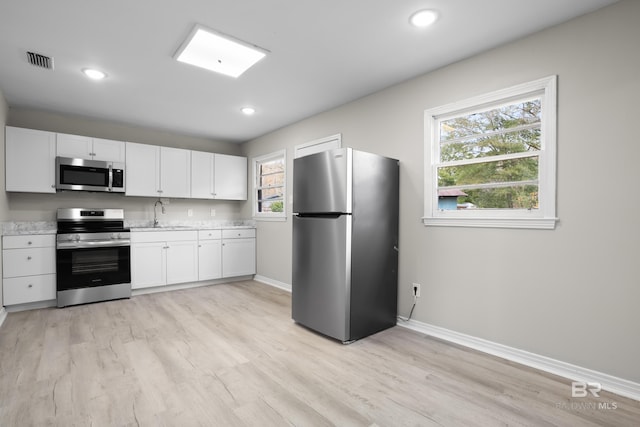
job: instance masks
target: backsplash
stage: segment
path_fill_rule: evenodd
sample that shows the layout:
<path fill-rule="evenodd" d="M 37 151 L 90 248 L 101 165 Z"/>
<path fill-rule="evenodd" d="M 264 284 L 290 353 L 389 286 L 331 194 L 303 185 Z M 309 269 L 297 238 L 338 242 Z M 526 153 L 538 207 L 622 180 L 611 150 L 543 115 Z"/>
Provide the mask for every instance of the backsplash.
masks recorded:
<path fill-rule="evenodd" d="M 250 220 L 233 219 L 229 220 L 196 220 L 192 221 L 186 220 L 166 220 L 168 221 L 159 220 L 159 226 L 164 227 L 190 227 L 203 229 L 210 228 L 239 227 L 255 227 L 255 220 Z M 145 220 L 125 220 L 125 227 L 130 228 L 146 228 L 153 227 L 153 221 Z"/>

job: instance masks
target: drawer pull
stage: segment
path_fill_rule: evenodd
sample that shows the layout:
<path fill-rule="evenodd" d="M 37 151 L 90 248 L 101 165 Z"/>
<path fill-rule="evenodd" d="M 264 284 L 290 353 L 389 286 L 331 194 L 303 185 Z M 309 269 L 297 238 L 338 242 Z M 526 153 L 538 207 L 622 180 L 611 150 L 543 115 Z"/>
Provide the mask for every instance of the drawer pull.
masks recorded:
<path fill-rule="evenodd" d="M 33 257 L 29 256 L 28 255 L 27 260 L 31 260 L 32 258 Z"/>
<path fill-rule="evenodd" d="M 32 245 L 32 241 L 28 241 L 27 245 L 28 243 L 28 245 Z"/>
<path fill-rule="evenodd" d="M 32 288 L 33 286 L 33 284 L 28 284 L 28 288 Z"/>

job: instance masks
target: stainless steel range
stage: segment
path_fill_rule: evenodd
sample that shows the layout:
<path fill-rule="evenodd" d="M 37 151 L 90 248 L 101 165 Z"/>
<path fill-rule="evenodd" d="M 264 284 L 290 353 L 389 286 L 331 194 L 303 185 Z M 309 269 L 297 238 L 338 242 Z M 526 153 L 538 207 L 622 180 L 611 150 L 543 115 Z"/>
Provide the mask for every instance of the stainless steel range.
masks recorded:
<path fill-rule="evenodd" d="M 57 224 L 58 228 L 56 254 L 57 307 L 101 301 L 131 297 L 130 246 L 130 231 L 124 227 L 124 211 L 120 209 L 102 209 L 69 208 L 57 210 Z"/>

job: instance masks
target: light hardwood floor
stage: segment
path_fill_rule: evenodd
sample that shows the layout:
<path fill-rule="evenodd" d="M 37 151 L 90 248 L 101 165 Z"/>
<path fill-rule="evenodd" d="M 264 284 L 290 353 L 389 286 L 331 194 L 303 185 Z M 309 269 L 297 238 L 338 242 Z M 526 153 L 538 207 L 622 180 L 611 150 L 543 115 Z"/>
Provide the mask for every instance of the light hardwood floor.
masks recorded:
<path fill-rule="evenodd" d="M 570 381 L 434 339 L 398 326 L 346 346 L 316 334 L 294 323 L 290 317 L 290 294 L 253 281 L 249 281 L 133 297 L 129 299 L 60 309 L 44 309 L 9 314 L 0 332 L 0 426 L 284 426 L 433 426 L 483 425 L 640 426 L 640 403 L 604 392 L 599 399 L 570 399 Z"/>

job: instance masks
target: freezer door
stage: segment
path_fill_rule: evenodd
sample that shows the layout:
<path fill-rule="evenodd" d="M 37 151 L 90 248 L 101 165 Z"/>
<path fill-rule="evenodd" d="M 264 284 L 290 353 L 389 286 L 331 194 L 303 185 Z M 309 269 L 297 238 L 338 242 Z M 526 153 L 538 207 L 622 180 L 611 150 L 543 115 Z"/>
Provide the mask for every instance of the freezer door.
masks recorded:
<path fill-rule="evenodd" d="M 350 240 L 351 218 L 349 214 L 332 217 L 293 217 L 293 268 L 292 291 L 292 316 L 295 321 L 316 331 L 344 342 L 349 340 L 350 274 Z"/>
<path fill-rule="evenodd" d="M 351 203 L 352 195 L 352 175 L 351 170 L 352 150 L 348 148 L 342 148 L 318 153 L 303 157 L 294 160 L 293 203 L 293 213 L 327 213 L 331 212 L 352 213 Z"/>

